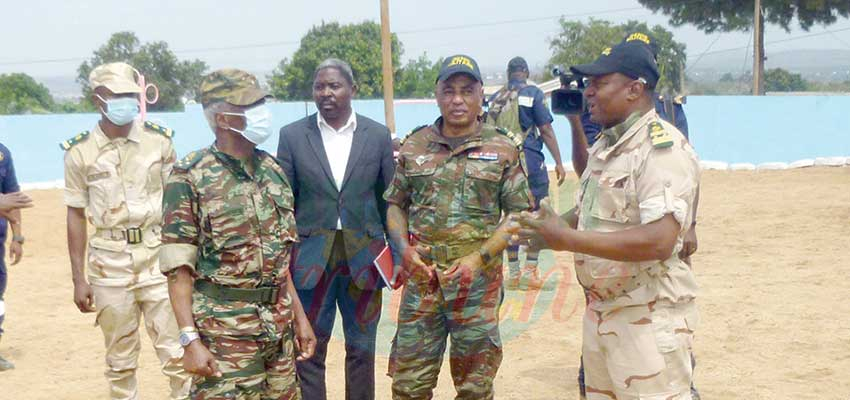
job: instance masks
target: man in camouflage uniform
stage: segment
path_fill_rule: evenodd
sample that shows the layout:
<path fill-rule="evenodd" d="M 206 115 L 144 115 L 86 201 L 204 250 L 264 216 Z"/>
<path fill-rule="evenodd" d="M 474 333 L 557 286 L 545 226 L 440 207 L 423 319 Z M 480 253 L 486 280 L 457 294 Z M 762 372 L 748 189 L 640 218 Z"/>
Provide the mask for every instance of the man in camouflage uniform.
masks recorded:
<path fill-rule="evenodd" d="M 216 399 L 301 399 L 295 372 L 296 349 L 300 348 L 299 360 L 309 358 L 314 350 L 315 338 L 290 280 L 289 267 L 292 244 L 298 239 L 293 212 L 293 196 L 284 173 L 272 156 L 256 147 L 270 135 L 270 114 L 264 102 L 268 94 L 259 87 L 255 77 L 241 70 L 227 69 L 213 72 L 203 79 L 200 89 L 204 113 L 217 139 L 210 147 L 193 152 L 176 164 L 167 185 L 163 201 L 163 245 L 160 262 L 161 270 L 167 275 L 172 304 L 180 329 L 180 343 L 185 347 L 184 366 L 197 377 L 192 386 L 192 399 Z"/>
<path fill-rule="evenodd" d="M 393 181 L 385 194 L 389 204 L 388 223 L 392 243 L 398 253 L 403 255 L 403 268 L 408 278 L 402 297 L 397 330 L 390 357 L 389 375 L 393 378 L 392 391 L 394 399 L 430 399 L 438 377 L 447 337 L 451 338 L 450 366 L 458 399 L 492 399 L 494 378 L 503 357 L 498 325 L 502 288 L 501 253 L 508 244 L 502 216 L 531 209 L 532 203 L 522 156 L 522 139 L 511 132 L 482 123 L 479 118 L 483 96 L 482 83 L 477 64 L 467 56 L 459 55 L 446 59 L 438 76 L 436 94 L 442 116 L 432 125 L 415 130 L 404 141 Z"/>
<path fill-rule="evenodd" d="M 68 245 L 74 285 L 74 300 L 81 313 L 97 312 L 96 322 L 102 329 L 106 348 L 107 378 L 112 399 L 135 399 L 139 398 L 136 375 L 140 348 L 139 319 L 143 314 L 146 327 L 162 366 L 162 372 L 170 378 L 171 398 L 186 398 L 191 380 L 180 363 L 183 352 L 178 343 L 178 329 L 170 307 L 165 279 L 159 272 L 161 205 L 164 182 L 170 173 L 175 157 L 171 139 L 173 132 L 169 129 L 134 119 L 139 111 L 139 95 L 143 89 L 136 83 L 136 71 L 126 63 L 112 63 L 95 67 L 88 78 L 93 92 L 92 101 L 101 110 L 102 118 L 92 131 L 79 134 L 61 144 L 66 153 L 64 158 Z M 85 275 L 87 220 L 96 229 L 88 239 L 88 280 Z"/>
<path fill-rule="evenodd" d="M 654 108 L 653 90 L 660 76 L 651 50 L 644 40 L 628 40 L 604 51 L 594 63 L 572 67 L 573 72 L 590 78 L 585 94 L 593 120 L 606 128 L 589 152 L 588 166 L 582 175 L 575 208 L 560 218 L 546 205 L 538 215 L 524 214 L 520 222 L 525 228 L 521 235 L 545 242 L 551 249 L 573 251 L 578 279 L 586 290 L 588 301 L 583 324 L 583 358 L 587 399 L 691 399 L 690 385 L 692 380 L 691 345 L 698 320 L 695 299 L 697 287 L 691 268 L 677 256 L 693 217 L 692 210 L 699 180 L 698 160 L 687 140 L 674 126 L 660 118 Z"/>

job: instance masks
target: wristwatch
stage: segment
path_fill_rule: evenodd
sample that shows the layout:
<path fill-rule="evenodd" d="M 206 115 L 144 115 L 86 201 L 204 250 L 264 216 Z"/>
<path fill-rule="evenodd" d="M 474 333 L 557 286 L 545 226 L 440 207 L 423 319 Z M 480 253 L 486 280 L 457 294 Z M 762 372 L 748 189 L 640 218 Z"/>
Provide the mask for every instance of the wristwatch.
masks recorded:
<path fill-rule="evenodd" d="M 22 235 L 13 235 L 12 240 L 13 242 L 17 242 L 20 244 L 24 244 L 25 240 L 25 237 Z"/>
<path fill-rule="evenodd" d="M 185 348 L 194 341 L 200 339 L 200 336 L 196 328 L 192 327 L 187 327 L 180 330 L 179 338 L 179 342 L 181 346 Z"/>
<path fill-rule="evenodd" d="M 492 260 L 493 258 L 490 253 L 489 251 L 482 247 L 478 251 L 479 254 L 482 260 L 482 262 L 484 266 L 488 266 Z"/>

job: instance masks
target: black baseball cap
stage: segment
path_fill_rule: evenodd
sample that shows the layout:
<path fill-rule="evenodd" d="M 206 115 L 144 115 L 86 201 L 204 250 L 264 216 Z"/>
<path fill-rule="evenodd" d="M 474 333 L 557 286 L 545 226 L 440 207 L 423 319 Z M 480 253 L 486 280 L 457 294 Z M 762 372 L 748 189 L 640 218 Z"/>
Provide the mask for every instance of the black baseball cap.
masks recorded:
<path fill-rule="evenodd" d="M 460 54 L 452 56 L 446 58 L 443 62 L 437 77 L 437 82 L 441 82 L 446 80 L 453 75 L 459 73 L 465 73 L 470 75 L 479 82 L 483 83 L 479 67 L 476 61 L 467 55 Z"/>
<path fill-rule="evenodd" d="M 660 76 L 654 54 L 650 45 L 642 40 L 626 40 L 610 48 L 606 48 L 598 58 L 592 63 L 573 66 L 570 68 L 573 73 L 588 76 L 596 76 L 614 73 L 621 73 L 633 79 L 644 79 L 650 88 L 655 88 Z"/>
<path fill-rule="evenodd" d="M 524 71 L 528 71 L 528 65 L 525 59 L 518 56 L 511 59 L 508 64 L 508 72 Z"/>

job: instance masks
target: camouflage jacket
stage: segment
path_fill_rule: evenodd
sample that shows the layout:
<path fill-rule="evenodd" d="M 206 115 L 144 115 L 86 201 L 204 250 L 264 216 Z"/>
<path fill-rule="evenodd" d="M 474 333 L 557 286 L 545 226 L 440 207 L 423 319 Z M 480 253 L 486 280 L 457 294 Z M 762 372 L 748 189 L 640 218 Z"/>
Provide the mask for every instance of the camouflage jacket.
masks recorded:
<path fill-rule="evenodd" d="M 608 232 L 619 231 L 654 222 L 671 213 L 681 226 L 676 243 L 669 260 L 642 262 L 621 262 L 578 253 L 574 255 L 578 280 L 588 290 L 590 308 L 601 312 L 626 306 L 647 304 L 659 300 L 674 302 L 692 300 L 696 295 L 696 284 L 692 271 L 677 255 L 682 246 L 683 238 L 692 220 L 692 209 L 700 174 L 697 156 L 688 142 L 675 126 L 662 119 L 652 110 L 644 114 L 635 113 L 622 123 L 600 133 L 600 138 L 589 150 L 588 164 L 581 178 L 581 186 L 576 195 L 578 215 L 578 230 L 585 231 Z"/>
<path fill-rule="evenodd" d="M 502 215 L 530 209 L 532 204 L 522 153 L 522 138 L 506 130 L 500 130 L 489 124 L 479 124 L 480 131 L 470 136 L 453 150 L 440 132 L 442 122 L 439 118 L 434 124 L 414 131 L 405 139 L 400 149 L 399 162 L 392 182 L 385 194 L 387 201 L 395 204 L 407 211 L 409 232 L 427 243 L 456 244 L 485 240 L 491 236 L 500 222 Z"/>
<path fill-rule="evenodd" d="M 245 288 L 282 284 L 288 280 L 291 248 L 297 237 L 293 208 L 293 195 L 284 173 L 272 156 L 261 150 L 255 150 L 253 177 L 246 172 L 242 162 L 211 147 L 190 154 L 176 164 L 167 184 L 163 200 L 163 222 L 160 267 L 164 274 L 184 265 L 193 269 L 198 279 L 204 279 L 221 285 Z M 221 303 L 195 291 L 193 305 L 195 319 L 201 332 L 208 335 L 251 336 L 266 332 L 279 334 L 283 326 L 291 316 L 287 300 L 272 307 L 244 302 Z"/>

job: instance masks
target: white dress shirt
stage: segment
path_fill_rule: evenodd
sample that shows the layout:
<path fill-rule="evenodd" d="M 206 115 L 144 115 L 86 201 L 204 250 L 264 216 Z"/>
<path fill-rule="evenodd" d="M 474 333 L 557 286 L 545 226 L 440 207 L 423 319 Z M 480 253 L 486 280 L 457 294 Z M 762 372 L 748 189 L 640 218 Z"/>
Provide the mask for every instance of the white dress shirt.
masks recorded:
<path fill-rule="evenodd" d="M 353 109 L 348 120 L 339 130 L 335 129 L 326 122 L 320 113 L 317 113 L 317 122 L 323 142 L 323 144 L 337 189 L 341 190 L 342 185 L 345 174 L 353 139 L 353 135 L 356 128 L 356 115 Z M 337 229 L 342 229 L 341 220 L 338 219 Z"/>

